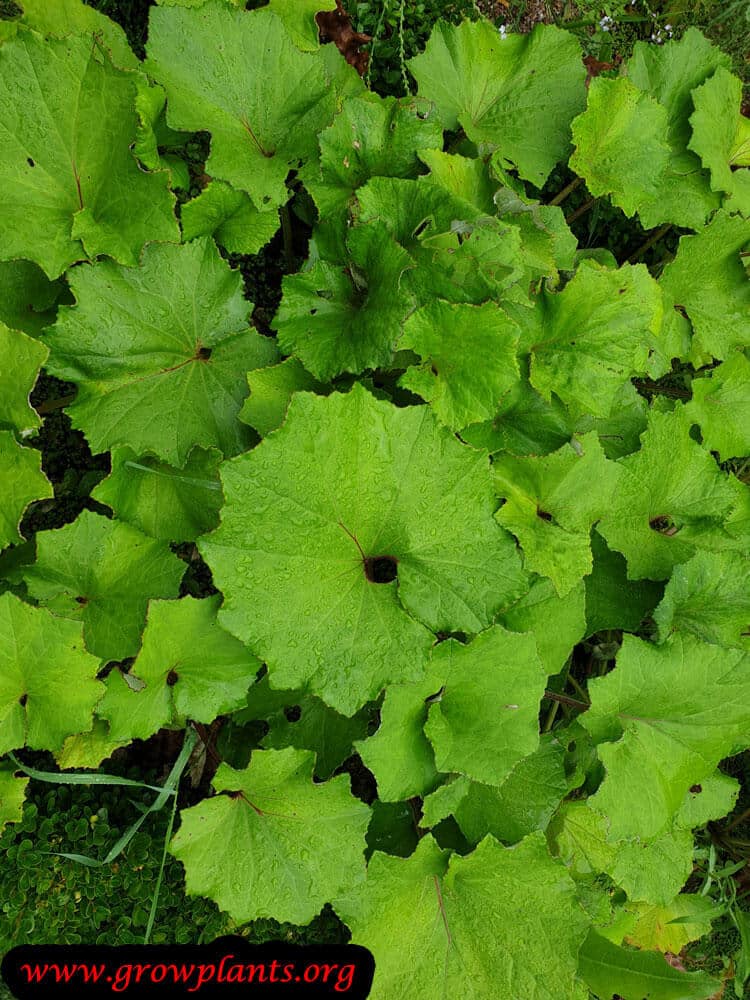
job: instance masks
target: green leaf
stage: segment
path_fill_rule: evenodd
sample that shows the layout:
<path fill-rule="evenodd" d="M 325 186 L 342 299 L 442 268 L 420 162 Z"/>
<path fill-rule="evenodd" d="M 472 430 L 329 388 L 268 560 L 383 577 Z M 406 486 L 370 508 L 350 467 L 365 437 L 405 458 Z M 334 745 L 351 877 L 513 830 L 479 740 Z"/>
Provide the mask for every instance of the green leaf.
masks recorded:
<path fill-rule="evenodd" d="M 165 173 L 149 174 L 140 169 L 129 148 L 136 135 L 135 84 L 133 73 L 116 69 L 98 44 L 83 36 L 46 40 L 31 31 L 3 44 L 0 79 L 0 181 L 4 194 L 4 209 L 0 226 L 0 256 L 6 260 L 22 256 L 39 264 L 50 278 L 55 278 L 73 262 L 106 254 L 127 265 L 135 265 L 146 240 L 177 240 L 179 233 Z"/>
<path fill-rule="evenodd" d="M 712 920 L 717 912 L 717 907 L 713 900 L 696 894 L 682 893 L 667 904 L 656 905 L 640 903 L 625 908 L 637 917 L 635 924 L 627 935 L 626 941 L 640 948 L 679 954 L 686 945 L 710 933 Z"/>
<path fill-rule="evenodd" d="M 548 676 L 557 674 L 563 667 L 573 647 L 584 637 L 586 626 L 584 612 L 584 588 L 582 580 L 563 597 L 558 595 L 551 580 L 535 576 L 532 581 L 529 591 L 511 606 L 501 611 L 497 619 L 498 623 L 515 632 L 531 632 L 534 636 L 538 652 Z"/>
<path fill-rule="evenodd" d="M 646 842 L 636 838 L 618 844 L 608 871 L 614 880 L 627 894 L 630 900 L 644 901 L 657 906 L 667 905 L 685 884 L 693 870 L 693 837 L 688 829 L 671 829 L 654 839 Z"/>
<path fill-rule="evenodd" d="M 56 302 L 66 288 L 62 281 L 50 282 L 38 266 L 29 261 L 22 260 L 0 261 L 0 321 L 12 329 L 22 331 L 31 336 L 38 337 L 46 327 L 54 323 L 56 312 Z"/>
<path fill-rule="evenodd" d="M 196 8 L 200 7 L 206 4 L 207 0 L 155 0 L 160 5 L 166 7 L 173 7 Z M 221 0 L 226 6 L 235 7 L 245 6 L 242 0 Z"/>
<path fill-rule="evenodd" d="M 454 196 L 468 201 L 483 213 L 489 215 L 495 215 L 497 208 L 494 197 L 498 184 L 491 178 L 487 165 L 483 159 L 477 159 L 444 152 L 437 147 L 419 151 L 419 159 L 431 170 L 426 180 L 450 193 Z"/>
<path fill-rule="evenodd" d="M 680 827 L 691 829 L 705 825 L 712 820 L 717 820 L 729 814 L 735 807 L 740 789 L 737 779 L 729 776 L 718 770 L 715 773 L 690 789 L 677 816 L 676 824 Z"/>
<path fill-rule="evenodd" d="M 219 520 L 219 511 L 223 502 L 218 470 L 221 453 L 215 449 L 192 448 L 183 468 L 177 468 L 149 455 L 140 456 L 132 449 L 124 446 L 114 448 L 111 455 L 112 471 L 92 492 L 92 498 L 111 507 L 117 518 L 130 524 L 152 537 L 165 541 L 193 541 L 200 535 L 217 527 Z"/>
<path fill-rule="evenodd" d="M 593 563 L 589 539 L 592 525 L 607 511 L 619 478 L 620 468 L 606 460 L 595 431 L 567 444 L 551 455 L 540 457 L 495 456 L 493 463 L 496 489 L 505 502 L 496 515 L 497 520 L 517 537 L 524 553 L 525 566 L 530 570 L 552 579 L 558 593 L 563 596 L 575 587 L 581 578 L 591 572 Z"/>
<path fill-rule="evenodd" d="M 48 37 L 61 38 L 71 35 L 87 34 L 104 43 L 115 65 L 123 69 L 132 70 L 139 68 L 139 61 L 130 49 L 125 33 L 121 27 L 107 16 L 79 0 L 22 0 L 20 5 L 23 10 L 22 23 Z"/>
<path fill-rule="evenodd" d="M 586 610 L 586 634 L 590 635 L 606 629 L 619 629 L 632 632 L 637 631 L 645 618 L 650 615 L 662 596 L 663 586 L 648 580 L 632 581 L 627 578 L 627 562 L 620 553 L 610 550 L 598 531 L 594 530 L 591 537 L 591 546 L 593 557 L 593 571 L 585 578 Z"/>
<path fill-rule="evenodd" d="M 411 299 L 400 286 L 403 273 L 412 264 L 408 253 L 395 243 L 379 223 L 353 229 L 348 239 L 348 258 L 343 266 L 319 260 L 309 270 L 283 278 L 283 297 L 272 326 L 278 333 L 278 343 L 283 352 L 296 354 L 304 365 L 315 377 L 325 380 L 343 372 L 360 372 L 366 369 L 388 365 L 405 319 L 412 307 Z"/>
<path fill-rule="evenodd" d="M 321 158 L 319 171 L 307 171 L 305 183 L 316 204 L 320 217 L 327 223 L 344 224 L 351 197 L 356 190 L 373 176 L 412 177 L 416 175 L 420 165 L 417 157 L 422 151 L 441 147 L 443 139 L 441 126 L 428 113 L 429 105 L 411 98 L 401 100 L 391 97 L 383 98 L 370 91 L 344 101 L 342 110 L 320 137 Z"/>
<path fill-rule="evenodd" d="M 398 383 L 420 395 L 431 404 L 440 421 L 454 430 L 494 417 L 501 396 L 520 378 L 516 356 L 519 331 L 517 324 L 492 303 L 478 306 L 450 303 L 437 300 L 410 315 L 398 348 L 415 351 L 424 363 L 419 367 L 409 368 Z"/>
<path fill-rule="evenodd" d="M 722 212 L 717 213 L 709 225 L 696 235 L 681 238 L 675 259 L 665 267 L 660 283 L 677 307 L 684 309 L 693 327 L 694 337 L 694 352 L 700 360 L 706 354 L 711 358 L 726 359 L 737 349 L 742 349 L 750 340 L 750 279 L 739 253 L 750 244 L 750 228 L 746 220 Z"/>
<path fill-rule="evenodd" d="M 264 719 L 268 725 L 268 732 L 262 739 L 262 746 L 273 749 L 283 749 L 288 746 L 313 751 L 316 755 L 315 778 L 326 781 L 343 761 L 353 753 L 354 740 L 366 736 L 371 713 L 368 705 L 351 717 L 343 716 L 327 706 L 319 699 L 303 692 L 285 692 L 268 689 L 267 675 L 251 689 L 248 698 L 248 709 L 243 712 L 243 719 Z M 262 692 L 266 689 L 268 706 L 264 709 Z M 280 696 L 285 700 L 279 705 Z"/>
<path fill-rule="evenodd" d="M 465 646 L 451 639 L 439 644 L 434 650 L 429 672 L 444 680 L 440 694 L 430 706 L 425 732 L 435 751 L 436 765 L 439 771 L 459 773 L 486 784 L 500 785 L 521 760 L 537 750 L 539 743 L 538 719 L 540 702 L 545 688 L 546 672 L 538 655 L 533 635 L 509 632 L 499 626 L 493 626 Z"/>
<path fill-rule="evenodd" d="M 284 204 L 288 197 L 285 181 L 290 170 L 318 156 L 317 137 L 332 119 L 342 93 L 362 87 L 352 69 L 336 54 L 335 62 L 324 48 L 313 54 L 297 51 L 282 21 L 269 11 L 235 11 L 219 0 L 209 0 L 198 10 L 155 8 L 150 15 L 147 70 L 166 90 L 168 99 L 167 120 L 172 129 L 212 132 L 211 152 L 206 164 L 206 173 L 248 193 L 259 211 Z"/>
<path fill-rule="evenodd" d="M 529 280 L 534 281 L 541 277 L 549 277 L 551 286 L 558 284 L 559 270 L 574 270 L 576 263 L 577 239 L 568 226 L 561 208 L 553 205 L 542 205 L 505 188 L 495 193 L 494 199 L 500 219 L 515 226 L 522 236 L 521 256 L 529 274 Z"/>
<path fill-rule="evenodd" d="M 320 10 L 325 8 L 325 3 L 321 8 L 321 0 L 270 0 L 268 7 L 283 23 L 295 45 L 303 51 L 315 51 L 320 47 L 319 31 L 315 16 Z M 244 6 L 242 2 L 236 2 L 236 6 Z"/>
<path fill-rule="evenodd" d="M 139 268 L 124 268 L 109 262 L 78 268 L 69 276 L 78 305 L 62 310 L 47 338 L 52 354 L 47 368 L 59 377 L 79 383 L 79 392 L 69 410 L 74 426 L 83 429 L 94 452 L 124 443 L 140 454 L 151 452 L 171 465 L 182 466 L 193 446 L 217 447 L 228 456 L 246 448 L 254 436 L 236 417 L 247 392 L 246 371 L 274 362 L 278 355 L 273 341 L 246 327 L 251 304 L 243 298 L 241 276 L 223 261 L 211 239 L 201 239 L 185 245 L 149 245 Z"/>
<path fill-rule="evenodd" d="M 705 373 L 705 377 L 694 379 L 691 386 L 693 398 L 686 406 L 686 414 L 700 425 L 704 444 L 711 451 L 717 452 L 722 461 L 750 454 L 750 362 L 743 353 L 736 353 L 716 368 Z"/>
<path fill-rule="evenodd" d="M 712 192 L 708 172 L 702 169 L 700 159 L 688 148 L 691 132 L 689 119 L 693 109 L 691 92 L 729 60 L 694 28 L 689 28 L 680 40 L 659 46 L 638 41 L 627 65 L 627 76 L 616 79 L 597 78 L 590 82 L 588 110 L 573 123 L 573 134 L 577 147 L 570 166 L 585 178 L 592 195 L 607 195 L 629 215 L 638 214 L 645 230 L 666 222 L 699 230 L 720 203 L 720 196 Z"/>
<path fill-rule="evenodd" d="M 584 944 L 579 957 L 581 974 L 595 994 L 602 1000 L 609 1000 L 617 994 L 624 1000 L 642 1000 L 647 997 L 651 1000 L 707 1000 L 722 988 L 720 981 L 703 972 L 682 972 L 672 966 L 658 952 L 645 952 L 623 947 L 612 943 L 592 930 Z"/>
<path fill-rule="evenodd" d="M 98 707 L 98 714 L 108 720 L 111 740 L 146 739 L 163 727 L 184 727 L 186 719 L 208 724 L 218 717 L 242 707 L 261 664 L 244 645 L 217 626 L 216 615 L 221 598 L 217 596 L 201 600 L 186 597 L 178 601 L 150 601 L 140 652 L 126 674 L 116 669 L 108 675 L 106 695 Z"/>
<path fill-rule="evenodd" d="M 188 894 L 207 896 L 239 922 L 267 917 L 300 924 L 308 923 L 327 902 L 365 878 L 364 851 L 370 808 L 350 795 L 348 776 L 342 775 L 322 784 L 313 784 L 314 753 L 291 749 L 254 751 L 249 767 L 239 772 L 222 763 L 212 782 L 219 794 L 181 812 L 181 826 L 169 849 L 184 864 Z"/>
<path fill-rule="evenodd" d="M 669 905 L 693 871 L 693 840 L 689 823 L 683 823 L 684 805 L 670 826 L 661 834 L 649 840 L 638 838 L 622 839 L 613 843 L 607 840 L 608 820 L 581 801 L 567 801 L 562 805 L 549 828 L 549 839 L 555 850 L 578 880 L 605 873 L 626 892 L 629 899 L 659 906 Z M 713 810 L 703 811 L 706 822 Z M 706 784 L 707 790 L 714 779 L 708 778 Z M 689 792 L 684 801 L 696 797 Z M 719 803 L 716 795 L 714 805 Z M 727 803 L 724 795 L 722 805 Z"/>
<path fill-rule="evenodd" d="M 575 412 L 586 412 L 603 417 L 609 416 L 614 393 L 633 375 L 645 372 L 650 348 L 661 324 L 662 304 L 658 287 L 643 265 L 625 265 L 616 271 L 609 271 L 585 260 L 562 292 L 543 295 L 534 315 L 529 333 L 531 359 L 530 382 L 547 401 L 554 393 Z"/>
<path fill-rule="evenodd" d="M 314 378 L 297 358 L 288 358 L 278 364 L 258 369 L 248 374 L 248 383 L 250 394 L 244 403 L 239 415 L 240 419 L 256 429 L 261 436 L 265 437 L 284 422 L 290 401 L 295 392 L 306 391 L 321 393 L 325 392 L 325 386 Z"/>
<path fill-rule="evenodd" d="M 65 741 L 61 750 L 54 755 L 60 769 L 77 768 L 96 769 L 107 759 L 110 758 L 116 749 L 127 744 L 130 740 L 114 740 L 110 738 L 108 722 L 95 715 L 92 730 L 86 733 L 69 736 Z"/>
<path fill-rule="evenodd" d="M 352 942 L 366 946 L 376 955 L 376 968 L 371 1000 L 391 1000 L 396 997 L 424 1000 L 454 996 L 467 1000 L 517 1000 L 583 1000 L 585 993 L 576 979 L 576 957 L 589 922 L 575 896 L 574 884 L 561 864 L 549 856 L 542 834 L 534 834 L 512 849 L 504 848 L 488 836 L 468 857 L 449 856 L 438 848 L 430 835 L 422 838 L 414 854 L 406 860 L 376 853 L 370 861 L 366 886 L 334 901 L 337 912 L 352 930 Z"/>
<path fill-rule="evenodd" d="M 449 775 L 444 783 L 423 798 L 420 828 L 433 828 L 455 812 L 458 806 L 474 783 L 464 775 Z M 483 838 L 479 837 L 476 842 Z"/>
<path fill-rule="evenodd" d="M 73 523 L 57 530 L 38 532 L 37 537 L 37 562 L 24 570 L 24 578 L 32 596 L 56 614 L 83 622 L 86 649 L 104 660 L 121 660 L 137 653 L 149 598 L 175 598 L 186 565 L 170 552 L 166 544 L 148 538 L 134 528 L 84 510 Z"/>
<path fill-rule="evenodd" d="M 665 137 L 671 149 L 670 163 L 659 179 L 656 194 L 645 200 L 639 209 L 642 224 L 648 229 L 665 222 L 700 230 L 710 214 L 719 205 L 720 197 L 712 192 L 708 172 L 702 169 L 700 159 L 687 147 L 691 137 L 690 117 L 693 111 L 693 91 L 721 67 L 728 67 L 730 58 L 713 46 L 697 29 L 690 27 L 679 40 L 660 46 L 642 42 L 636 43 L 633 54 L 627 65 L 628 77 L 640 90 L 650 94 L 667 110 L 668 122 Z"/>
<path fill-rule="evenodd" d="M 647 431 L 643 434 L 641 450 L 620 461 L 623 473 L 609 510 L 601 520 L 598 529 L 610 547 L 626 555 L 629 579 L 667 579 L 677 564 L 686 562 L 723 522 L 737 501 L 737 491 L 731 480 L 720 471 L 712 457 L 691 438 L 683 410 L 662 413 L 652 410 Z"/>
<path fill-rule="evenodd" d="M 492 420 L 466 428 L 462 432 L 462 438 L 475 447 L 484 448 L 490 452 L 507 452 L 513 455 L 544 454 L 558 449 L 571 439 L 573 431 L 572 422 L 565 407 L 554 394 L 547 402 L 524 379 L 512 386 L 502 399 L 497 413 Z"/>
<path fill-rule="evenodd" d="M 217 242 L 231 253 L 255 254 L 272 239 L 279 227 L 279 216 L 276 207 L 264 210 L 257 209 L 248 195 L 242 191 L 235 190 L 228 184 L 214 180 L 209 183 L 199 195 L 182 206 L 181 215 L 183 238 L 187 241 L 203 236 L 214 236 Z"/>
<path fill-rule="evenodd" d="M 16 430 L 24 437 L 31 431 L 40 426 L 41 421 L 37 413 L 29 404 L 29 396 L 37 380 L 41 368 L 47 359 L 49 352 L 43 344 L 16 330 L 11 330 L 0 320 L 0 355 L 6 363 L 0 373 L 0 426 L 6 425 Z"/>
<path fill-rule="evenodd" d="M 7 824 L 21 821 L 23 813 L 23 804 L 29 779 L 24 777 L 16 778 L 16 767 L 9 761 L 5 761 L 0 764 L 0 832 Z"/>
<path fill-rule="evenodd" d="M 675 635 L 658 648 L 626 634 L 613 672 L 589 682 L 591 707 L 580 719 L 595 741 L 607 774 L 599 790 L 589 800 L 590 806 L 609 817 L 609 840 L 631 837 L 654 838 L 666 829 L 681 805 L 689 788 L 711 775 L 722 758 L 748 744 L 747 705 L 750 698 L 749 654 L 699 642 L 690 636 Z"/>
<path fill-rule="evenodd" d="M 585 178 L 588 189 L 596 198 L 608 195 L 628 216 L 632 216 L 655 198 L 668 166 L 671 150 L 665 139 L 668 122 L 667 112 L 652 96 L 639 90 L 629 79 L 622 77 L 613 79 L 596 77 L 590 81 L 587 110 L 573 121 L 572 130 L 575 151 L 570 160 L 570 168 Z"/>
<path fill-rule="evenodd" d="M 442 682 L 431 671 L 424 680 L 414 684 L 393 684 L 388 687 L 380 713 L 380 725 L 376 733 L 365 740 L 358 741 L 355 746 L 364 764 L 375 775 L 379 800 L 386 802 L 397 802 L 428 794 L 437 785 L 438 777 L 433 749 L 423 730 L 428 716 L 428 699 L 438 693 Z"/>
<path fill-rule="evenodd" d="M 750 594 L 747 583 L 750 578 L 750 559 L 740 552 L 716 552 L 700 551 L 685 564 L 676 566 L 668 583 L 662 600 L 653 615 L 662 641 L 673 633 L 690 634 L 705 642 L 727 647 L 750 649 Z"/>
<path fill-rule="evenodd" d="M 704 166 L 711 173 L 712 189 L 731 193 L 736 189 L 732 166 L 750 166 L 750 143 L 746 135 L 746 126 L 740 112 L 742 101 L 742 81 L 721 66 L 715 74 L 692 93 L 695 110 L 690 119 L 693 133 L 688 147 L 699 156 Z"/>
<path fill-rule="evenodd" d="M 605 454 L 608 459 L 618 459 L 638 450 L 641 435 L 647 428 L 649 407 L 645 398 L 639 394 L 632 382 L 625 382 L 612 397 L 609 415 L 605 417 L 599 417 L 584 413 L 579 416 L 575 422 L 575 433 L 580 436 L 594 429 L 598 434 Z M 671 371 L 671 361 L 667 367 Z M 674 316 L 680 316 L 675 311 Z"/>
<path fill-rule="evenodd" d="M 520 233 L 516 226 L 482 215 L 474 205 L 423 178 L 416 180 L 376 177 L 357 191 L 358 220 L 369 228 L 383 223 L 396 241 L 409 253 L 415 267 L 402 276 L 402 285 L 422 304 L 427 304 L 438 298 L 450 301 L 480 304 L 491 298 L 497 298 L 524 275 Z"/>
<path fill-rule="evenodd" d="M 519 762 L 498 788 L 470 781 L 466 793 L 454 810 L 456 820 L 463 833 L 471 843 L 477 843 L 489 833 L 496 838 L 512 845 L 536 830 L 543 830 L 568 789 L 564 768 L 564 751 L 560 744 L 548 733 L 541 737 L 539 748 Z M 425 803 L 426 810 L 429 799 Z"/>
<path fill-rule="evenodd" d="M 592 873 L 608 872 L 616 855 L 616 846 L 607 842 L 606 831 L 606 819 L 588 807 L 587 801 L 565 801 L 561 806 L 553 819 L 548 831 L 548 841 L 554 854 L 562 859 L 577 882 Z"/>
<path fill-rule="evenodd" d="M 84 650 L 80 624 L 53 616 L 45 610 L 29 606 L 10 593 L 0 594 L 0 734 L 0 754 L 25 746 L 34 749 L 59 750 L 66 736 L 91 729 L 93 709 L 105 690 L 96 677 L 100 662 Z"/>
<path fill-rule="evenodd" d="M 285 424 L 252 451 L 224 465 L 222 477 L 227 501 L 219 530 L 197 543 L 226 599 L 220 618 L 225 626 L 254 649 L 268 665 L 272 685 L 292 689 L 306 686 L 343 714 L 351 714 L 390 682 L 417 680 L 422 676 L 433 630 L 475 632 L 487 627 L 498 609 L 521 594 L 525 582 L 512 541 L 493 521 L 494 502 L 486 457 L 466 447 L 436 423 L 427 407 L 401 408 L 376 400 L 359 384 L 349 394 L 320 397 L 302 392 L 293 396 Z M 262 617 L 252 611 L 263 605 Z"/>
<path fill-rule="evenodd" d="M 0 549 L 23 541 L 19 528 L 25 510 L 32 501 L 52 497 L 55 492 L 41 469 L 41 453 L 35 449 L 23 447 L 16 440 L 11 431 L 0 430 L 0 480 L 3 484 L 2 504 L 0 508 Z"/>
<path fill-rule="evenodd" d="M 419 86 L 419 95 L 434 102 L 445 127 L 454 130 L 460 123 L 470 140 L 497 150 L 508 167 L 515 167 L 521 177 L 541 187 L 555 164 L 564 158 L 569 148 L 571 119 L 585 106 L 585 73 L 582 66 L 579 42 L 572 34 L 548 25 L 538 25 L 531 34 L 502 37 L 488 20 L 465 21 L 457 27 L 438 21 L 423 53 L 410 60 L 408 65 Z"/>

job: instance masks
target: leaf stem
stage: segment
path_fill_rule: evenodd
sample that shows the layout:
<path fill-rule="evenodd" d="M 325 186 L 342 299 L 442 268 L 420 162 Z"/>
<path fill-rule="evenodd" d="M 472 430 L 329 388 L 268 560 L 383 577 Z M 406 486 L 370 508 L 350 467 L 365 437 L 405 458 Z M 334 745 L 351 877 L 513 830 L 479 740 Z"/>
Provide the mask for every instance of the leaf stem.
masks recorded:
<path fill-rule="evenodd" d="M 38 414 L 43 415 L 51 412 L 57 409 L 63 408 L 73 402 L 76 397 L 76 392 L 68 395 L 54 399 L 45 400 L 35 407 Z"/>
<path fill-rule="evenodd" d="M 747 809 L 733 820 L 731 823 L 726 826 L 722 832 L 723 834 L 730 832 L 746 820 L 750 818 L 750 809 Z"/>
<path fill-rule="evenodd" d="M 568 680 L 574 689 L 588 706 L 590 703 L 589 697 L 587 692 L 576 679 L 572 673 L 568 675 Z"/>
<path fill-rule="evenodd" d="M 583 183 L 583 179 L 577 176 L 556 195 L 548 204 L 551 206 L 556 206 L 560 204 L 575 190 Z"/>
<path fill-rule="evenodd" d="M 655 244 L 673 228 L 673 224 L 669 223 L 655 230 L 652 234 L 627 260 L 628 263 L 633 263 L 638 260 Z"/>
<path fill-rule="evenodd" d="M 590 703 L 587 701 L 581 701 L 559 693 L 545 690 L 543 697 L 558 703 L 572 707 L 579 708 L 585 711 L 590 707 Z"/>
<path fill-rule="evenodd" d="M 597 203 L 597 198 L 591 198 L 567 217 L 566 217 L 565 221 L 567 225 L 571 225 L 592 208 Z"/>
<path fill-rule="evenodd" d="M 279 210 L 282 234 L 285 262 L 287 273 L 293 273 L 296 268 L 296 263 L 293 246 L 293 236 L 290 211 L 288 203 L 281 206 Z"/>

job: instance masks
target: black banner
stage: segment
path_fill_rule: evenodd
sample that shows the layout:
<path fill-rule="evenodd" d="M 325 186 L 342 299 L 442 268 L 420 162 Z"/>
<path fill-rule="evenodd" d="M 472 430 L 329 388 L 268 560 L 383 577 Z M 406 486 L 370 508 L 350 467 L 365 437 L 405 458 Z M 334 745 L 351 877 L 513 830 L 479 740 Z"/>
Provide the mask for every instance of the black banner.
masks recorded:
<path fill-rule="evenodd" d="M 129 999 L 201 997 L 256 1000 L 329 1000 L 336 997 L 363 1000 L 370 994 L 375 964 L 370 951 L 356 945 L 300 946 L 279 942 L 251 945 L 239 937 L 225 937 L 203 946 L 22 946 L 14 948 L 3 958 L 0 973 L 17 1000 L 98 1000 L 123 995 Z"/>

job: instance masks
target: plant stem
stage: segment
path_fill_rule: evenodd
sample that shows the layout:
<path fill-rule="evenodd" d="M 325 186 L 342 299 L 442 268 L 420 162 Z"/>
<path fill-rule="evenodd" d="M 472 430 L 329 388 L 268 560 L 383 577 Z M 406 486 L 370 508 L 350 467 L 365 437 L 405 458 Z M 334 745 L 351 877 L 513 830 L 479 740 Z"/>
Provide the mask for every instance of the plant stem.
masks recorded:
<path fill-rule="evenodd" d="M 291 274 L 295 271 L 296 264 L 293 247 L 293 239 L 291 219 L 288 203 L 280 207 L 280 216 L 286 271 Z"/>
<path fill-rule="evenodd" d="M 580 701 L 571 697 L 547 690 L 545 690 L 543 697 L 550 700 L 560 703 L 561 705 L 565 705 L 586 710 L 590 707 L 590 703 L 586 701 Z"/>
<path fill-rule="evenodd" d="M 578 187 L 583 183 L 583 179 L 580 177 L 575 177 L 572 181 L 559 192 L 548 204 L 551 206 L 555 206 L 560 204 Z"/>
<path fill-rule="evenodd" d="M 43 415 L 51 412 L 57 409 L 63 408 L 71 403 L 76 398 L 76 392 L 62 397 L 44 401 L 39 406 L 35 407 L 38 414 Z"/>
<path fill-rule="evenodd" d="M 633 263 L 642 257 L 647 251 L 673 228 L 673 224 L 669 223 L 656 230 L 652 234 L 628 259 L 628 263 Z"/>
<path fill-rule="evenodd" d="M 570 225 L 586 213 L 593 207 L 597 200 L 596 198 L 592 198 L 577 209 L 565 219 L 566 224 Z"/>
<path fill-rule="evenodd" d="M 729 832 L 738 826 L 744 821 L 750 818 L 750 809 L 747 809 L 733 820 L 722 832 L 724 834 Z"/>
<path fill-rule="evenodd" d="M 410 89 L 406 68 L 404 38 L 404 22 L 405 0 L 401 0 L 399 12 L 399 58 L 402 80 L 405 92 L 405 96 L 409 97 Z"/>
<path fill-rule="evenodd" d="M 583 700 L 584 705 L 589 708 L 590 703 L 587 692 L 576 679 L 572 673 L 568 675 L 568 680 L 571 684 L 571 685 Z"/>

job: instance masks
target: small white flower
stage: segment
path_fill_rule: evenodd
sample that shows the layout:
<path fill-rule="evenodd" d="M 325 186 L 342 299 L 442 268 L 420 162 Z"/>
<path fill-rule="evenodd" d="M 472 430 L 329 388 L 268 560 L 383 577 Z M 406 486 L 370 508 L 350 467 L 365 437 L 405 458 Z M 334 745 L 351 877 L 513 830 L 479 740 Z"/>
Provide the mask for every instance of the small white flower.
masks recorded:
<path fill-rule="evenodd" d="M 666 24 L 664 29 L 670 38 L 673 36 L 673 26 L 670 24 Z"/>
<path fill-rule="evenodd" d="M 507 27 L 505 22 L 498 27 L 499 34 L 501 39 L 505 39 L 507 36 Z"/>
<path fill-rule="evenodd" d="M 612 28 L 615 22 L 614 22 L 613 18 L 607 15 L 604 15 L 599 22 L 600 29 L 605 32 L 609 32 Z"/>

